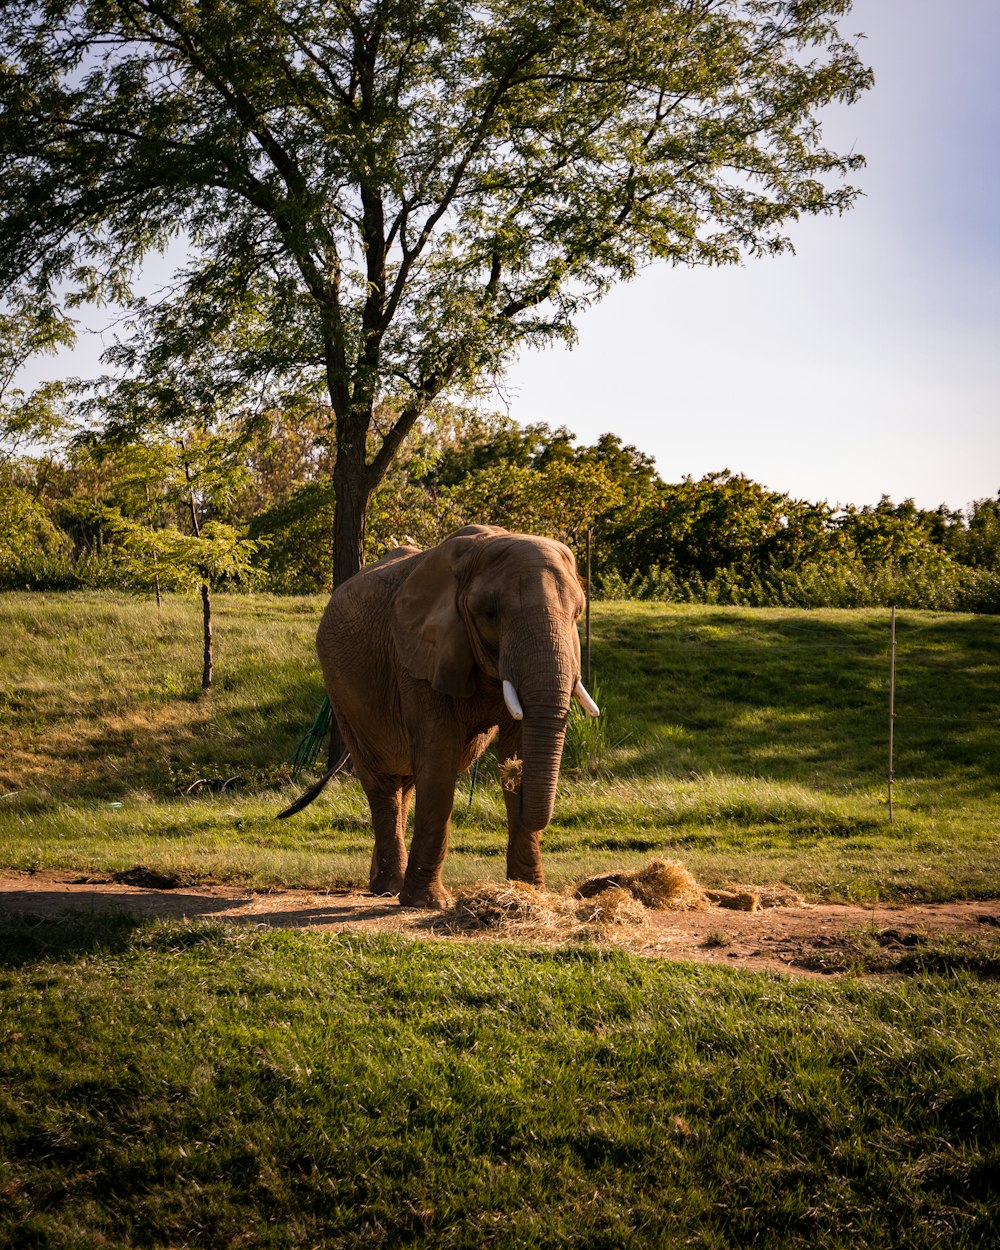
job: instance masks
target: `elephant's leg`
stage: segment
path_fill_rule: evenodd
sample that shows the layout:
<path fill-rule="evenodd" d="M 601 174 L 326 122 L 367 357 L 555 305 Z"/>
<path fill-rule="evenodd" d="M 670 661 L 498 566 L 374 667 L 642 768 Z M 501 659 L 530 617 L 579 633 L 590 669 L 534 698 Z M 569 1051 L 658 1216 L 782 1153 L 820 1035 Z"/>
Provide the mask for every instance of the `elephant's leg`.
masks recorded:
<path fill-rule="evenodd" d="M 450 904 L 451 896 L 443 886 L 441 870 L 447 852 L 458 765 L 452 762 L 444 766 L 427 764 L 419 770 L 416 779 L 416 801 L 413 834 L 404 882 L 399 899 L 402 906 L 442 909 Z"/>
<path fill-rule="evenodd" d="M 517 722 L 508 721 L 500 730 L 498 749 L 504 798 L 508 824 L 507 878 L 540 886 L 544 885 L 540 843 L 541 834 L 526 827 L 520 819 L 521 794 L 520 779 L 512 775 L 511 760 L 522 759 L 521 725 Z"/>
<path fill-rule="evenodd" d="M 405 846 L 405 829 L 413 788 L 409 781 L 395 779 L 396 785 L 383 781 L 365 787 L 371 812 L 375 839 L 370 871 L 369 889 L 372 893 L 382 895 L 397 895 L 402 888 L 407 865 L 407 856 Z"/>

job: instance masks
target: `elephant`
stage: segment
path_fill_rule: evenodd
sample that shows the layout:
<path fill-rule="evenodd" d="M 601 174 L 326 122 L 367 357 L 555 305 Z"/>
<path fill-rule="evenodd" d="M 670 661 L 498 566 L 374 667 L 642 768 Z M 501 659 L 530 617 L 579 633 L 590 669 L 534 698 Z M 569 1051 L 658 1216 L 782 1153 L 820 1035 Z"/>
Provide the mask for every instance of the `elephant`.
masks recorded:
<path fill-rule="evenodd" d="M 508 826 L 507 878 L 544 885 L 539 839 L 552 814 L 571 699 L 575 696 L 592 716 L 600 712 L 581 682 L 578 622 L 585 600 L 573 553 L 560 541 L 473 524 L 458 530 L 431 550 L 400 546 L 334 589 L 317 631 L 317 650 L 327 692 L 347 751 L 369 802 L 375 839 L 369 878 L 371 893 L 398 896 L 401 906 L 440 909 L 452 902 L 441 876 L 448 845 L 456 781 L 497 735 Z M 336 770 L 336 766 L 284 813 L 289 815 L 313 800 Z M 413 791 L 416 795 L 413 833 L 408 857 L 404 839 Z"/>

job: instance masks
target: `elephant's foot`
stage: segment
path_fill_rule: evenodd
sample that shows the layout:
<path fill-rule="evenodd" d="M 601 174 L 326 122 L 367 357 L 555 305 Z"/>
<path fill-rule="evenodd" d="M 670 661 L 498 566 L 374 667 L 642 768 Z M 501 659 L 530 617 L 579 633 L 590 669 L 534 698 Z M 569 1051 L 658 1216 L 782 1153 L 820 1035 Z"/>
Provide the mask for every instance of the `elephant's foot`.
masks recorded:
<path fill-rule="evenodd" d="M 399 893 L 399 903 L 401 907 L 414 908 L 429 910 L 444 910 L 451 907 L 453 900 L 451 895 L 440 882 L 431 882 L 427 883 L 405 884 Z"/>
<path fill-rule="evenodd" d="M 508 846 L 506 879 L 524 882 L 539 887 L 544 887 L 544 876 L 539 844 L 540 834 L 532 837 L 522 837 Z"/>
<path fill-rule="evenodd" d="M 381 896 L 394 896 L 399 895 L 403 886 L 404 878 L 402 872 L 381 872 L 371 879 L 369 887 L 370 894 Z"/>
<path fill-rule="evenodd" d="M 404 846 L 392 844 L 380 854 L 377 842 L 371 858 L 369 877 L 369 891 L 375 896 L 397 896 L 403 886 L 407 860 Z"/>

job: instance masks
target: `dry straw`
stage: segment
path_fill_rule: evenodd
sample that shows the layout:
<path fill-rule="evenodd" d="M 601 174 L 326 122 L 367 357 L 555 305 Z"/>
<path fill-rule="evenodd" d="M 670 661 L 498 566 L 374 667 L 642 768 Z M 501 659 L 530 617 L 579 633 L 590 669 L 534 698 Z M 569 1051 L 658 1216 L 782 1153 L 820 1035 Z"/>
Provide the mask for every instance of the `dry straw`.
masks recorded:
<path fill-rule="evenodd" d="M 564 941 L 572 938 L 609 937 L 617 930 L 635 928 L 646 923 L 646 908 L 624 889 L 610 890 L 598 899 L 583 900 L 524 883 L 523 882 L 485 883 L 456 890 L 452 907 L 438 918 L 436 926 L 454 934 L 489 931 L 542 940 Z"/>
<path fill-rule="evenodd" d="M 654 859 L 643 868 L 593 877 L 562 894 L 521 882 L 483 883 L 456 890 L 451 908 L 434 919 L 434 927 L 451 934 L 491 933 L 541 941 L 560 941 L 596 938 L 613 941 L 647 924 L 649 910 L 707 911 L 714 906 L 753 912 L 771 906 L 802 906 L 804 901 L 787 886 L 756 887 L 733 886 L 723 890 L 705 890 L 680 862 Z"/>
<path fill-rule="evenodd" d="M 705 893 L 692 874 L 680 862 L 654 859 L 641 869 L 621 872 L 589 878 L 575 888 L 577 898 L 591 898 L 613 889 L 624 890 L 645 907 L 654 910 L 706 910 L 711 906 Z"/>
<path fill-rule="evenodd" d="M 806 907 L 805 900 L 797 893 L 786 885 L 780 883 L 763 887 L 740 885 L 732 885 L 723 889 L 706 889 L 706 897 L 712 905 L 723 908 L 752 912 L 777 907 Z"/>
<path fill-rule="evenodd" d="M 510 792 L 516 791 L 521 783 L 523 768 L 523 761 L 518 757 L 514 756 L 500 764 L 501 783 L 505 791 Z"/>

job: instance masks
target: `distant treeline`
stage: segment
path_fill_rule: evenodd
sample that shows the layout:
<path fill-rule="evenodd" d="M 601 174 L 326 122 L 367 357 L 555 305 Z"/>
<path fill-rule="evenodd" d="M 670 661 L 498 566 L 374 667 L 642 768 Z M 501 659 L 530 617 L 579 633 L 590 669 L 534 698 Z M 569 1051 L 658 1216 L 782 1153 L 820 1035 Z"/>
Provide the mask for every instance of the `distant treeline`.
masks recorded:
<path fill-rule="evenodd" d="M 480 522 L 560 537 L 582 556 L 586 532 L 592 529 L 594 595 L 727 604 L 848 607 L 888 605 L 1000 613 L 1000 498 L 978 500 L 963 511 L 919 509 L 910 501 L 844 508 L 794 499 L 727 470 L 670 484 L 660 478 L 650 457 L 608 433 L 589 446 L 577 446 L 570 431 L 451 410 L 426 423 L 373 497 L 367 518 L 366 555 L 370 560 L 399 544 L 431 545 L 461 524 Z M 136 591 L 187 586 L 205 578 L 220 588 L 238 585 L 279 592 L 310 592 L 329 588 L 333 499 L 328 422 L 319 412 L 280 414 L 160 441 L 116 435 L 66 438 L 43 454 L 0 457 L 0 588 L 49 590 L 102 587 Z"/>

